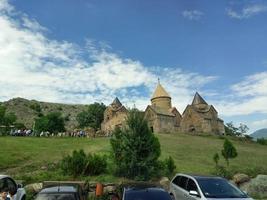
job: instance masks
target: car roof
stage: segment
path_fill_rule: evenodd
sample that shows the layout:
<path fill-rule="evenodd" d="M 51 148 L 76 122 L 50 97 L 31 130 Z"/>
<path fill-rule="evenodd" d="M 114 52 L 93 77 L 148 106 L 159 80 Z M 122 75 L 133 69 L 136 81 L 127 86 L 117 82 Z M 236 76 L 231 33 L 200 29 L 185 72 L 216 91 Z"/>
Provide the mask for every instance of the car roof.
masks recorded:
<path fill-rule="evenodd" d="M 218 176 L 208 175 L 203 175 L 191 174 L 187 174 L 179 173 L 177 174 L 176 175 L 176 176 L 180 175 L 181 176 L 191 177 L 197 180 L 210 179 L 225 179 L 223 178 Z"/>
<path fill-rule="evenodd" d="M 55 186 L 51 187 L 45 188 L 40 191 L 40 193 L 73 193 L 77 192 L 77 188 L 73 186 Z"/>
<path fill-rule="evenodd" d="M 166 192 L 163 188 L 155 187 L 149 187 L 135 186 L 136 187 L 131 187 L 125 188 L 125 191 L 128 193 L 143 192 Z"/>
<path fill-rule="evenodd" d="M 10 178 L 10 176 L 6 175 L 0 175 L 0 179 L 7 178 L 7 177 Z"/>

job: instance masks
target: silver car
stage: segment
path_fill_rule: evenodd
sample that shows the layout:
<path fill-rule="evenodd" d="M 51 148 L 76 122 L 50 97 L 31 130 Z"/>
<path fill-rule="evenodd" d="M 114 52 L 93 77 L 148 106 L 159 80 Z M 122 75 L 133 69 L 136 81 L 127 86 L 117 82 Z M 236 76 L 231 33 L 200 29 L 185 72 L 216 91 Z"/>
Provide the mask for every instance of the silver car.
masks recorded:
<path fill-rule="evenodd" d="M 248 197 L 248 195 L 243 192 L 235 186 L 225 179 L 220 177 L 206 176 L 201 176 L 182 174 L 177 174 L 172 180 L 170 184 L 170 194 L 174 200 L 217 200 L 215 199 L 223 200 L 253 200 L 252 198 Z"/>
<path fill-rule="evenodd" d="M 26 198 L 26 193 L 24 188 L 22 188 L 22 185 L 17 184 L 12 178 L 6 175 L 0 175 L 0 191 L 1 191 L 5 188 L 7 189 L 10 197 L 12 197 L 13 200 L 25 200 Z"/>

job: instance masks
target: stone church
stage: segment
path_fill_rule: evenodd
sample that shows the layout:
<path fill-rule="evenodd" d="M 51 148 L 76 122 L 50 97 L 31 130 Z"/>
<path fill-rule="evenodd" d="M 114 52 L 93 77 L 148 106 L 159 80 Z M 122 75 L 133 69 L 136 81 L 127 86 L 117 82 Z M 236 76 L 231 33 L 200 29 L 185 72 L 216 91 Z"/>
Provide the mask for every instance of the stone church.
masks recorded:
<path fill-rule="evenodd" d="M 186 132 L 184 133 L 202 133 L 223 134 L 225 133 L 224 124 L 223 120 L 220 119 L 216 110 L 213 105 L 209 105 L 197 92 L 191 104 L 187 106 L 182 115 L 179 112 L 176 107 L 172 107 L 171 97 L 159 82 L 151 99 L 151 105 L 148 105 L 144 113 L 144 116 L 147 120 L 150 128 L 152 132 L 159 133 Z M 104 120 L 101 125 L 101 130 L 107 134 L 108 134 L 117 127 L 121 127 L 125 122 L 128 113 L 127 109 L 123 106 L 117 97 L 116 97 L 114 101 L 108 106 L 104 113 Z"/>
<path fill-rule="evenodd" d="M 128 113 L 128 111 L 121 103 L 117 97 L 116 97 L 112 103 L 108 106 L 104 112 L 104 119 L 102 123 L 101 124 L 101 129 L 104 133 L 108 134 L 112 132 L 116 127 L 122 127 L 122 125 L 123 125 Z"/>
<path fill-rule="evenodd" d="M 162 133 L 176 132 L 195 133 L 204 133 L 223 134 L 225 133 L 224 124 L 223 120 L 220 119 L 216 110 L 213 105 L 208 105 L 204 99 L 197 92 L 195 95 L 191 105 L 187 106 L 182 115 L 179 112 L 175 107 L 172 107 L 171 97 L 162 86 L 159 82 L 151 99 L 151 105 L 148 105 L 145 111 L 145 117 L 148 121 L 149 126 L 153 132 Z"/>
<path fill-rule="evenodd" d="M 151 127 L 152 132 L 174 132 L 179 131 L 179 128 L 181 120 L 181 115 L 178 110 L 174 107 L 172 107 L 171 97 L 170 96 L 162 86 L 159 82 L 154 93 L 151 99 L 151 105 L 148 105 L 145 111 L 145 118 L 147 119 L 150 129 Z"/>
<path fill-rule="evenodd" d="M 192 104 L 187 106 L 182 115 L 182 118 L 180 126 L 181 126 L 181 132 L 187 132 L 206 133 L 223 134 L 225 133 L 224 122 L 219 118 L 218 117 L 218 113 L 214 107 L 213 105 L 208 105 L 204 99 L 197 93 L 196 93 L 192 102 Z"/>

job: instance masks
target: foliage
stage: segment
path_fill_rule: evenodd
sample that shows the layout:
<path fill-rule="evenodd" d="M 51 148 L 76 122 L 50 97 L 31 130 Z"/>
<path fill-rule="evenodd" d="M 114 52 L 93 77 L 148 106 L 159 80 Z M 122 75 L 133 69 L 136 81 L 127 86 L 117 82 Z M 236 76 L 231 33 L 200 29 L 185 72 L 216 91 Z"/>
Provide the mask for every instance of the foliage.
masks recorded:
<path fill-rule="evenodd" d="M 89 105 L 87 110 L 82 112 L 78 114 L 76 118 L 79 124 L 80 129 L 81 128 L 88 127 L 94 128 L 95 130 L 99 129 L 104 118 L 104 112 L 106 108 L 106 106 L 102 103 L 96 103 Z"/>
<path fill-rule="evenodd" d="M 257 143 L 263 145 L 267 145 L 267 139 L 263 138 L 258 138 L 257 141 Z"/>
<path fill-rule="evenodd" d="M 4 106 L 0 105 L 0 126 L 4 126 L 6 128 L 0 130 L 0 134 L 5 134 L 10 130 L 10 126 L 14 124 L 17 119 L 16 115 L 13 113 L 8 113 L 6 112 L 6 108 Z"/>
<path fill-rule="evenodd" d="M 30 108 L 38 113 L 41 113 L 42 111 L 40 104 L 36 102 L 34 102 L 34 103 L 30 105 Z"/>
<path fill-rule="evenodd" d="M 215 170 L 213 172 L 214 175 L 222 177 L 229 179 L 231 179 L 233 175 L 226 167 L 220 165 L 216 165 L 215 168 Z"/>
<path fill-rule="evenodd" d="M 143 180 L 147 180 L 154 175 L 158 173 L 159 168 L 159 164 L 158 159 L 161 153 L 160 144 L 158 140 L 152 133 L 149 127 L 147 122 L 141 113 L 135 109 L 129 112 L 126 121 L 126 126 L 121 129 L 116 129 L 113 133 L 113 137 L 111 140 L 111 144 L 114 155 L 114 158 L 117 169 L 117 174 L 130 178 L 138 179 Z"/>
<path fill-rule="evenodd" d="M 54 112 L 50 113 L 45 116 L 40 117 L 35 120 L 35 126 L 34 128 L 37 132 L 48 131 L 51 133 L 57 133 L 62 131 L 66 131 L 65 130 L 64 118 L 60 115 L 62 114 L 57 112 Z"/>
<path fill-rule="evenodd" d="M 218 163 L 220 158 L 218 153 L 215 153 L 213 157 L 214 163 L 215 161 L 216 166 L 218 166 Z"/>
<path fill-rule="evenodd" d="M 237 157 L 238 154 L 236 149 L 232 143 L 227 139 L 225 139 L 223 149 L 221 152 L 223 157 L 224 157 L 226 161 L 228 166 L 229 166 L 229 159 L 233 159 L 233 158 Z"/>
<path fill-rule="evenodd" d="M 106 171 L 107 165 L 107 160 L 106 156 L 102 156 L 95 154 L 88 154 L 87 159 L 87 163 L 84 172 L 85 175 L 98 175 Z"/>
<path fill-rule="evenodd" d="M 82 173 L 85 168 L 87 162 L 87 158 L 85 152 L 82 150 L 78 151 L 74 150 L 72 154 L 72 156 L 68 155 L 62 159 L 61 166 L 62 170 L 67 174 L 70 174 L 74 176 L 75 177 L 82 174 Z"/>
<path fill-rule="evenodd" d="M 78 151 L 74 150 L 72 156 L 68 155 L 64 157 L 63 158 L 61 162 L 61 169 L 67 174 L 72 175 L 76 177 L 80 175 L 98 175 L 106 171 L 107 165 L 107 161 L 105 156 L 101 156 L 96 154 L 90 154 L 86 155 L 84 151 L 82 149 Z"/>
<path fill-rule="evenodd" d="M 173 175 L 174 171 L 176 168 L 175 162 L 174 161 L 172 157 L 170 156 L 166 159 L 165 159 L 164 163 L 166 168 L 166 172 L 168 176 L 169 176 Z"/>
<path fill-rule="evenodd" d="M 239 127 L 235 127 L 233 123 L 234 122 L 228 122 L 230 123 L 226 123 L 225 130 L 226 135 L 233 136 L 241 136 L 245 134 L 249 130 L 248 126 L 242 123 L 239 124 Z"/>

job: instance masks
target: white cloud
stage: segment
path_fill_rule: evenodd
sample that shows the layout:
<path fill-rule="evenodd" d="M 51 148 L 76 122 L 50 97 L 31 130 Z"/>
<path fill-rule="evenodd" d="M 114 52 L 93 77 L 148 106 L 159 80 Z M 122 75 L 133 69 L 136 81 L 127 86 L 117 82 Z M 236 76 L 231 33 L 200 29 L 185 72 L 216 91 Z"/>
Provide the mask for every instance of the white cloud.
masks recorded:
<path fill-rule="evenodd" d="M 182 12 L 182 16 L 187 19 L 192 20 L 200 20 L 201 18 L 202 16 L 203 18 L 204 13 L 198 10 L 185 10 Z"/>
<path fill-rule="evenodd" d="M 261 72 L 245 77 L 243 81 L 232 86 L 231 89 L 231 95 L 224 96 L 224 99 L 216 102 L 223 115 L 227 116 L 242 115 L 246 115 L 254 113 L 262 113 L 267 114 L 267 72 Z"/>
<path fill-rule="evenodd" d="M 1 101 L 16 97 L 20 97 L 45 101 L 55 102 L 78 103 L 91 103 L 96 101 L 108 104 L 112 101 L 115 96 L 119 96 L 121 100 L 129 106 L 133 106 L 133 104 L 142 109 L 149 103 L 149 98 L 155 88 L 157 81 L 157 77 L 161 78 L 162 82 L 174 100 L 174 105 L 178 105 L 181 109 L 193 99 L 193 89 L 200 88 L 215 78 L 211 76 L 206 77 L 196 73 L 185 72 L 177 68 L 165 68 L 163 73 L 161 68 L 144 66 L 141 62 L 127 58 L 123 58 L 112 51 L 111 47 L 102 44 L 98 45 L 90 40 L 86 40 L 85 48 L 66 41 L 51 40 L 45 35 L 47 29 L 39 24 L 36 20 L 30 19 L 27 15 L 16 12 L 14 8 L 5 0 L 0 0 L 0 25 L 1 29 L 0 34 L 0 72 L 1 76 L 0 83 L 0 99 Z M 143 92 L 139 91 L 140 87 Z"/>
<path fill-rule="evenodd" d="M 267 119 L 265 119 L 263 120 L 253 121 L 252 124 L 253 126 L 265 128 L 267 127 Z"/>
<path fill-rule="evenodd" d="M 232 18 L 239 19 L 246 19 L 256 15 L 267 11 L 267 6 L 265 5 L 259 4 L 255 4 L 253 5 L 247 6 L 242 8 L 240 11 L 236 11 L 231 8 L 228 8 L 226 11 L 227 15 Z"/>

